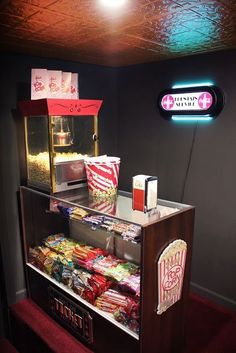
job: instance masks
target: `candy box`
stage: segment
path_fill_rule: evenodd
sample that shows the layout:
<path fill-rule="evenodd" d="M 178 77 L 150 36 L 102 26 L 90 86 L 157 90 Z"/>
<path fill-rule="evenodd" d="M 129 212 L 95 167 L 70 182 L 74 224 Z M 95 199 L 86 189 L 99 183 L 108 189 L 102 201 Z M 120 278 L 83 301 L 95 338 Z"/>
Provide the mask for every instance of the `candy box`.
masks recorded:
<path fill-rule="evenodd" d="M 47 69 L 43 69 L 33 68 L 31 71 L 31 100 L 42 99 L 47 98 L 48 94 L 48 88 L 49 86 Z"/>
<path fill-rule="evenodd" d="M 157 177 L 153 176 L 143 175 L 137 175 L 133 177 L 132 202 L 133 211 L 134 210 L 139 210 L 137 211 L 147 212 L 154 208 L 156 208 L 157 204 L 158 181 Z"/>

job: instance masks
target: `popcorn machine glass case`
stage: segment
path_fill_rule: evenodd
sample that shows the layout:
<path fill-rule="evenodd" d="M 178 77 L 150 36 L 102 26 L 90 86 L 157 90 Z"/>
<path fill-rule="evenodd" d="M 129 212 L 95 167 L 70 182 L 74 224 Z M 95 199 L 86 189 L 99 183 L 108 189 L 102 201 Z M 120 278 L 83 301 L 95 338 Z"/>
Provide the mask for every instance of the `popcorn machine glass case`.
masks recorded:
<path fill-rule="evenodd" d="M 55 193 L 84 186 L 86 183 L 86 175 L 84 165 L 84 158 L 88 156 L 98 156 L 98 115 L 102 102 L 101 100 L 75 100 L 53 99 L 42 99 L 40 100 L 24 101 L 19 104 L 21 112 L 24 117 L 25 139 L 27 174 L 27 184 L 43 190 Z"/>

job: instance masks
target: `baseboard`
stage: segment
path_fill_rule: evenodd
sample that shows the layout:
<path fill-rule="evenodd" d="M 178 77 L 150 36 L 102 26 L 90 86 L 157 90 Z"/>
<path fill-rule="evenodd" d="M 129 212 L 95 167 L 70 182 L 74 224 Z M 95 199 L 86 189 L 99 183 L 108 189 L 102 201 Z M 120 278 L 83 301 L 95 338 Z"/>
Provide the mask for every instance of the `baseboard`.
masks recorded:
<path fill-rule="evenodd" d="M 27 293 L 26 288 L 23 289 L 16 292 L 16 302 L 17 302 L 26 298 L 27 298 Z"/>
<path fill-rule="evenodd" d="M 226 308 L 231 309 L 236 311 L 236 301 L 221 295 L 220 294 L 210 290 L 197 284 L 193 282 L 190 282 L 190 288 L 192 292 L 198 295 L 213 301 L 214 302 Z"/>

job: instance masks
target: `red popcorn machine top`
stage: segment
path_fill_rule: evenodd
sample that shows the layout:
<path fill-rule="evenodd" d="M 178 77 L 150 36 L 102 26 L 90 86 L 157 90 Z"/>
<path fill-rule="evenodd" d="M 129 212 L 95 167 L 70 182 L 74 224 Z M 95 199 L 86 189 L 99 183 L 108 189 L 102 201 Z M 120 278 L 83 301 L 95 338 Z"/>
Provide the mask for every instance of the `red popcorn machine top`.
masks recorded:
<path fill-rule="evenodd" d="M 99 151 L 98 140 L 98 114 L 102 104 L 102 100 L 93 100 L 45 99 L 38 99 L 40 100 L 23 101 L 19 103 L 21 113 L 24 117 L 25 140 L 27 173 L 27 184 L 52 193 L 55 193 L 84 186 L 86 183 L 86 176 L 84 164 L 84 157 L 98 156 Z"/>

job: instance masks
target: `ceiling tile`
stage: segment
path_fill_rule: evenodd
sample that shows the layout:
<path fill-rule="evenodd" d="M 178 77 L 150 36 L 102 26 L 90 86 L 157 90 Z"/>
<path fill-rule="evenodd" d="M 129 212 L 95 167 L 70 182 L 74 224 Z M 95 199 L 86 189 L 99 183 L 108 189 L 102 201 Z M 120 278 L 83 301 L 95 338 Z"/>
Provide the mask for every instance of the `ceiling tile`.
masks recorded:
<path fill-rule="evenodd" d="M 126 65 L 161 60 L 169 58 L 224 49 L 236 48 L 236 0 L 129 0 L 127 4 L 123 9 L 109 10 L 99 5 L 99 0 L 1 0 L 0 5 L 0 28 L 2 35 L 0 39 L 0 51 L 8 49 L 37 55 L 41 49 L 41 55 L 107 65 Z"/>

